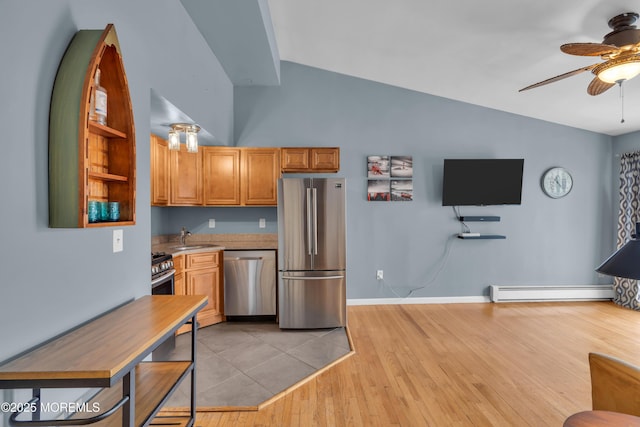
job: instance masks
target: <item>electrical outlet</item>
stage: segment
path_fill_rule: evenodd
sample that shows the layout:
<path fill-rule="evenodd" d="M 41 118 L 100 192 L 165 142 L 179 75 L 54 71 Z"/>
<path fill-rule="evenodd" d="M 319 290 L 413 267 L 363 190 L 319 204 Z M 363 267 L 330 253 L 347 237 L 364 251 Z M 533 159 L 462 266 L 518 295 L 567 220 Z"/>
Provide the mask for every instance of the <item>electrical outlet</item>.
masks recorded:
<path fill-rule="evenodd" d="M 118 230 L 113 230 L 113 251 L 114 253 L 123 251 L 123 230 L 121 229 L 116 229 Z"/>
<path fill-rule="evenodd" d="M 383 274 L 383 270 L 377 270 L 376 275 L 377 280 L 383 280 L 384 275 Z"/>
<path fill-rule="evenodd" d="M 215 219 L 209 219 L 209 228 L 215 228 Z"/>
<path fill-rule="evenodd" d="M 260 218 L 259 221 L 259 228 L 266 228 L 266 219 L 264 218 Z"/>

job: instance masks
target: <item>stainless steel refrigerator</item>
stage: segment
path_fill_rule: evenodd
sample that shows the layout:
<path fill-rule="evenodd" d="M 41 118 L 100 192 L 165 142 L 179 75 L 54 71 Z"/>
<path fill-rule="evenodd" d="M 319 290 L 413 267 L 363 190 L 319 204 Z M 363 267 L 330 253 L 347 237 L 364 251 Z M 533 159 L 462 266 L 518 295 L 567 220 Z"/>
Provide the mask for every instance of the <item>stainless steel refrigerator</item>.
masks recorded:
<path fill-rule="evenodd" d="M 278 197 L 278 250 L 279 270 L 278 297 L 279 305 L 278 309 L 279 327 L 285 329 L 304 329 L 342 327 L 346 325 L 346 188 L 344 178 L 283 178 L 279 180 Z"/>

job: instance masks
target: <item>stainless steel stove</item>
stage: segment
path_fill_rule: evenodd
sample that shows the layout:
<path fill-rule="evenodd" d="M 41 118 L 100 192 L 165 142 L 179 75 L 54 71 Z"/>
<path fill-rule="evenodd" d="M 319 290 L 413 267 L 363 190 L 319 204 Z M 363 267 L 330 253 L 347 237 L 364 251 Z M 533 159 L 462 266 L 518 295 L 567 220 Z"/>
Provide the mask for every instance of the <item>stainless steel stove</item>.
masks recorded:
<path fill-rule="evenodd" d="M 174 295 L 174 279 L 175 271 L 173 263 L 172 255 L 161 252 L 151 253 L 151 295 Z M 170 360 L 170 355 L 175 347 L 175 337 L 173 336 L 166 340 L 152 352 L 152 360 L 159 361 Z"/>
<path fill-rule="evenodd" d="M 154 283 L 155 282 L 160 281 L 166 277 L 175 273 L 172 255 L 164 252 L 156 252 L 151 254 L 151 270 L 152 288 Z"/>

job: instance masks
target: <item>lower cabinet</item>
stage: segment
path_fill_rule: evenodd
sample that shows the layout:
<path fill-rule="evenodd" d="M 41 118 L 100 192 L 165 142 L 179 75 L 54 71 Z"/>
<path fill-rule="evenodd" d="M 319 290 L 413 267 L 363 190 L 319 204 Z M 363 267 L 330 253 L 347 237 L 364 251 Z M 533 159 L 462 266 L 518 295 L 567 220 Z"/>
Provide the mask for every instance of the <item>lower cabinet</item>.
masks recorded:
<path fill-rule="evenodd" d="M 174 267 L 176 271 L 174 282 L 175 294 L 183 292 L 187 295 L 202 295 L 207 296 L 208 302 L 198 315 L 198 326 L 203 327 L 225 321 L 224 310 L 223 279 L 223 251 L 210 251 L 174 256 Z M 178 333 L 187 332 L 189 328 L 182 328 Z"/>
<path fill-rule="evenodd" d="M 173 257 L 174 267 L 176 271 L 174 278 L 174 294 L 179 295 L 186 295 L 185 275 L 184 270 L 184 255 L 178 255 Z"/>
<path fill-rule="evenodd" d="M 189 295 L 205 295 L 208 299 L 208 304 L 202 310 L 199 317 L 200 326 L 206 326 L 217 323 L 222 322 L 222 316 L 219 293 L 220 289 L 219 268 L 215 268 L 193 271 L 186 273 L 187 286 Z"/>

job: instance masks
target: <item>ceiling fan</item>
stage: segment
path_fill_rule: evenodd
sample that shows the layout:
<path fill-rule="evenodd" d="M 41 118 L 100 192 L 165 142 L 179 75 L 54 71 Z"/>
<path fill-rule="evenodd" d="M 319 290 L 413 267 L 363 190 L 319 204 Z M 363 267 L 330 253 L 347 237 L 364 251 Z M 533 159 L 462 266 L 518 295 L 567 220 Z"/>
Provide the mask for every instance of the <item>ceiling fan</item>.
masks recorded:
<path fill-rule="evenodd" d="M 616 84 L 621 85 L 623 81 L 628 80 L 640 74 L 640 30 L 636 29 L 635 23 L 639 16 L 637 12 L 629 12 L 615 16 L 608 21 L 608 25 L 613 31 L 605 35 L 602 43 L 568 43 L 560 46 L 561 51 L 568 54 L 580 56 L 599 56 L 605 61 L 574 70 L 536 83 L 519 90 L 520 92 L 538 87 L 576 75 L 586 71 L 591 71 L 595 76 L 587 88 L 587 92 L 593 96 L 601 94 Z"/>

